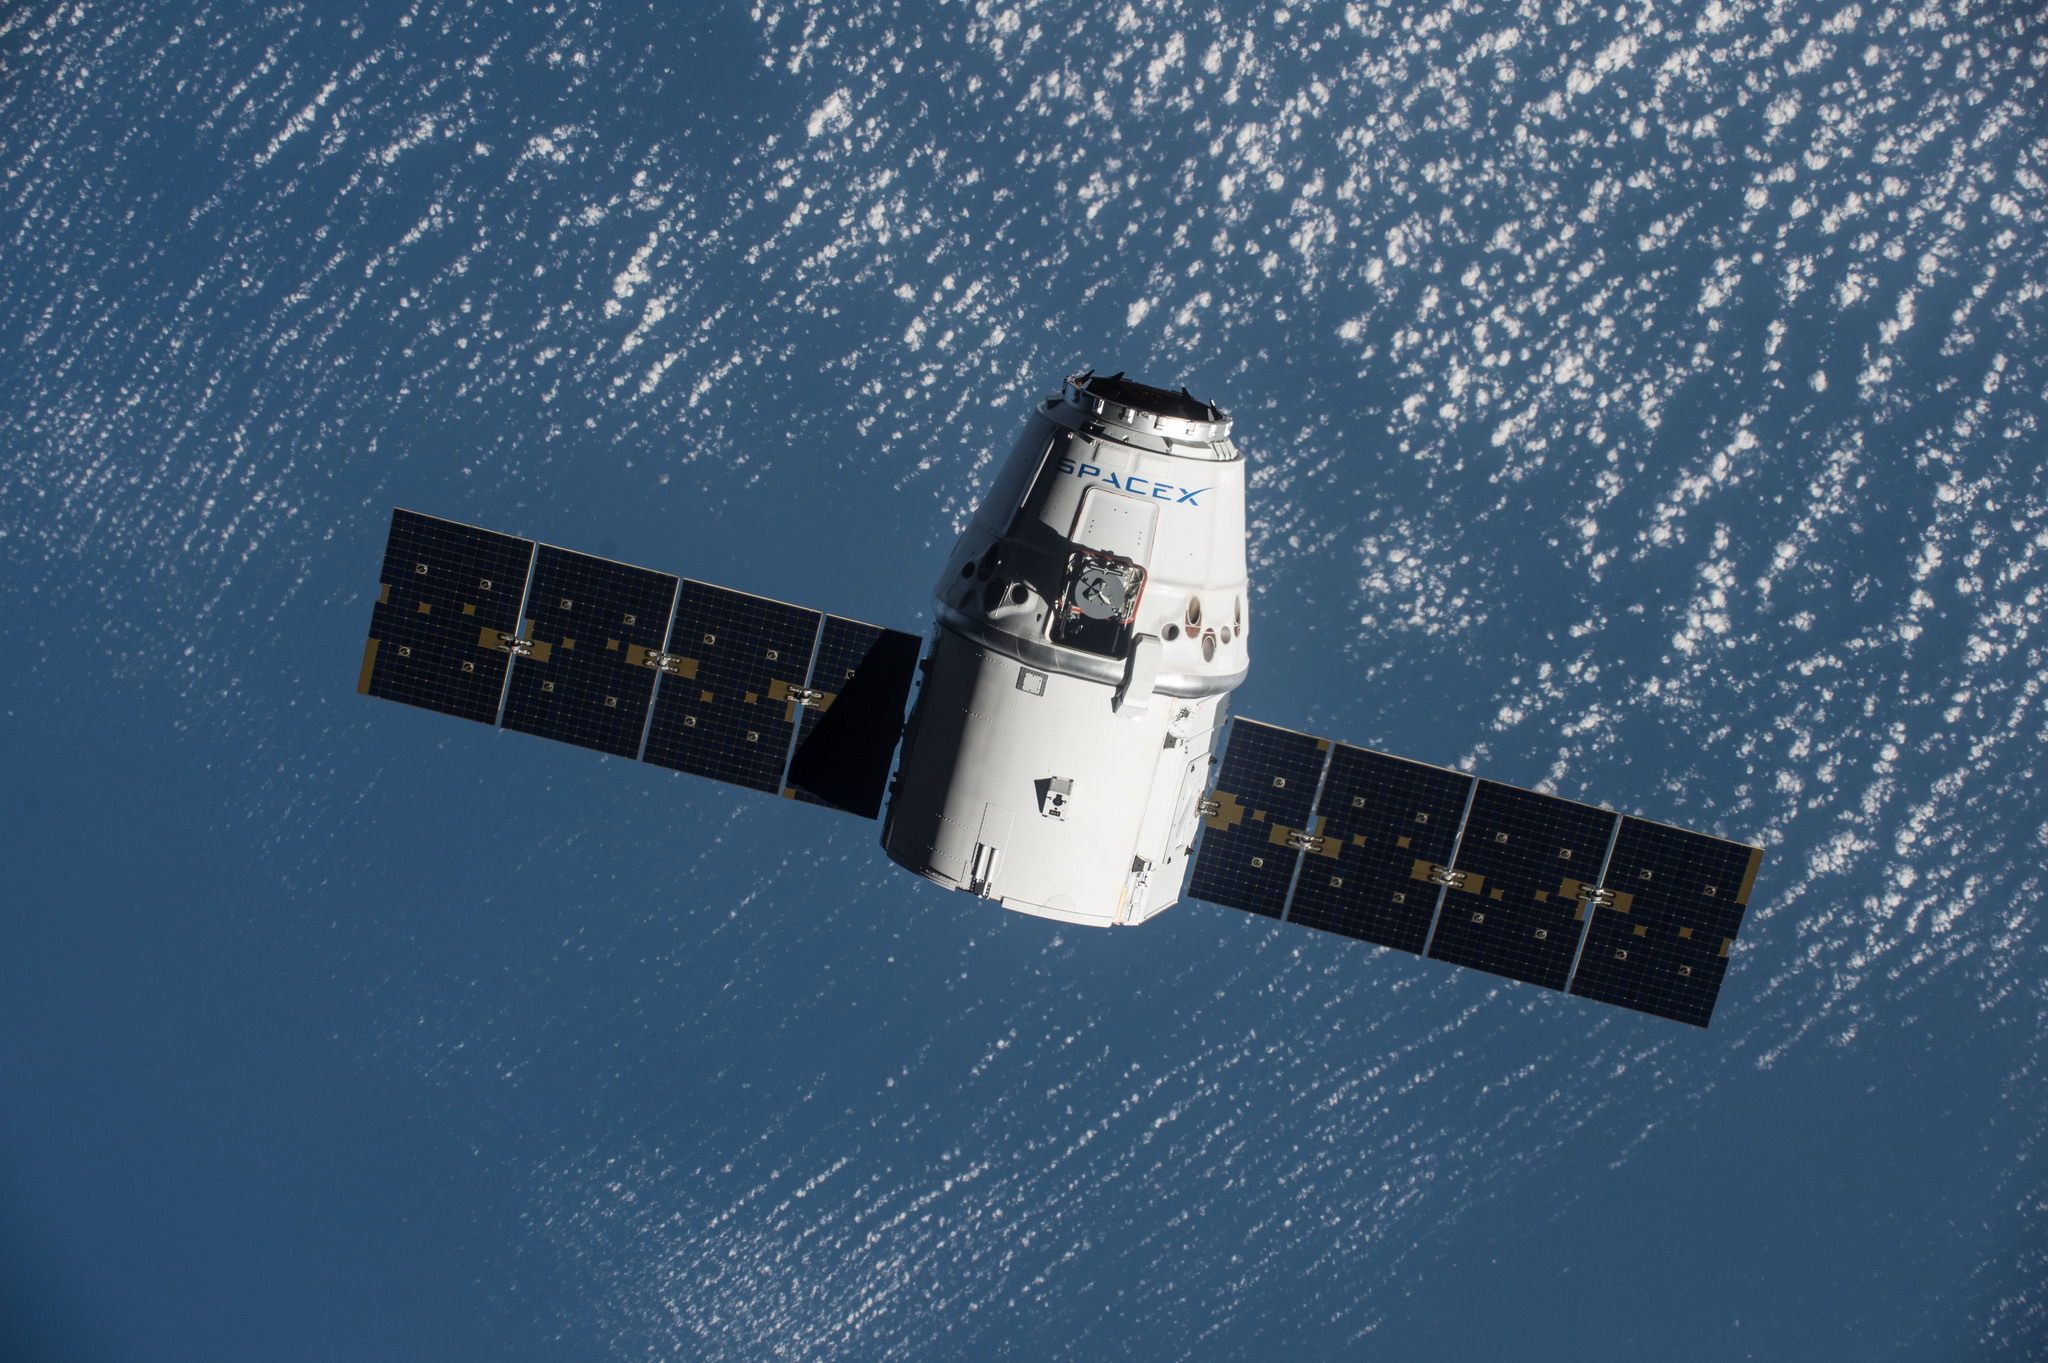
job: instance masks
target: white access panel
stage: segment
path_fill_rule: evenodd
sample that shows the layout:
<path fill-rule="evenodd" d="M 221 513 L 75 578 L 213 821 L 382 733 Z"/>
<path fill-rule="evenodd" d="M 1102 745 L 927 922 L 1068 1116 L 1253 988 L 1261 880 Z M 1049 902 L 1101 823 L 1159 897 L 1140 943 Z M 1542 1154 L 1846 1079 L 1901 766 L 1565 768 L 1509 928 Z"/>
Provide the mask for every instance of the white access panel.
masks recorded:
<path fill-rule="evenodd" d="M 1098 487 L 1086 489 L 1071 537 L 1076 544 L 1131 560 L 1142 566 L 1148 565 L 1158 513 L 1155 503 Z"/>

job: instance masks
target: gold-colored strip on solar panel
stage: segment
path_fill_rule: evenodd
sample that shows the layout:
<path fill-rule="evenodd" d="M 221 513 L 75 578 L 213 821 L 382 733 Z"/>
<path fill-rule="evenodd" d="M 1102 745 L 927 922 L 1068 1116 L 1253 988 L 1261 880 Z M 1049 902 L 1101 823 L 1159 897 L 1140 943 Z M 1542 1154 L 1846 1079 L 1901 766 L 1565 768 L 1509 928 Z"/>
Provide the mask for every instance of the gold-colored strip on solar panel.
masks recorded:
<path fill-rule="evenodd" d="M 1569 995 L 1594 918 L 1599 911 L 1598 903 L 1604 890 L 1604 879 L 1610 865 L 1613 852 L 1618 844 L 1618 836 L 1625 817 L 1617 811 L 1603 860 L 1591 894 L 1584 902 L 1585 906 L 1580 936 L 1563 991 Z"/>
<path fill-rule="evenodd" d="M 1479 778 L 1471 775 L 1466 802 L 1463 808 L 1448 860 L 1443 869 L 1447 873 L 1455 869 L 1458 855 L 1462 845 L 1462 839 L 1476 795 Z M 1448 873 L 1444 884 L 1440 887 L 1438 899 L 1433 907 L 1430 923 L 1420 954 L 1424 958 L 1428 958 L 1430 949 L 1450 887 Z"/>
<path fill-rule="evenodd" d="M 380 640 L 373 636 L 368 639 L 359 678 L 358 694 L 369 694 L 373 678 L 376 659 Z"/>
<path fill-rule="evenodd" d="M 778 780 L 776 794 L 789 795 L 788 776 L 796 745 L 802 730 L 805 706 L 798 704 L 794 708 L 794 722 Z M 819 611 L 809 658 L 801 685 L 805 693 L 809 692 L 820 652 L 826 625 L 832 617 L 828 612 Z"/>
<path fill-rule="evenodd" d="M 665 666 L 657 665 L 643 722 L 643 729 L 635 755 L 635 761 L 644 761 L 646 748 L 651 734 L 652 721 L 657 711 L 659 694 L 666 670 Z M 667 657 L 672 640 L 674 624 L 680 609 L 680 590 L 683 583 L 682 577 L 678 574 L 671 598 L 671 606 L 660 649 L 662 658 Z"/>
<path fill-rule="evenodd" d="M 1310 845 L 1318 830 L 1317 811 L 1330 768 L 1333 764 L 1335 745 L 1331 740 L 1319 739 L 1322 761 L 1314 794 L 1305 819 L 1305 826 L 1301 831 L 1300 846 L 1297 850 L 1297 857 L 1284 898 L 1279 922 L 1287 923 L 1292 901 Z"/>
<path fill-rule="evenodd" d="M 1761 865 L 1764 850 L 1760 847 L 1752 847 L 1743 878 L 1737 893 L 1735 902 L 1739 905 L 1746 906 L 1753 891 L 1754 884 Z"/>
<path fill-rule="evenodd" d="M 517 639 L 523 636 L 525 619 L 524 610 L 529 598 L 537 566 L 539 543 L 534 541 L 530 550 L 528 568 L 517 612 L 513 622 L 512 638 Z M 517 651 L 507 647 L 508 661 L 493 726 L 501 729 L 512 677 L 519 655 Z"/>

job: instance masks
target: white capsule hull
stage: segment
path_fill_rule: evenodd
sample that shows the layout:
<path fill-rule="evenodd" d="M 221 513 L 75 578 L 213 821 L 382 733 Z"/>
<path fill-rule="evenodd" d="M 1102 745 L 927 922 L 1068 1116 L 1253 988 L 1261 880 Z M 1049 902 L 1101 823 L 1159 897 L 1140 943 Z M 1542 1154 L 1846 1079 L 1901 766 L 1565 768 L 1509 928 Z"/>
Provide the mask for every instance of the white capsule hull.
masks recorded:
<path fill-rule="evenodd" d="M 1243 462 L 1227 439 L 1228 418 L 1213 411 L 1195 420 L 1108 403 L 1082 380 L 1040 405 L 934 591 L 938 615 L 919 699 L 905 741 L 882 840 L 890 858 L 927 879 L 1035 915 L 1099 927 L 1139 923 L 1177 900 L 1196 830 L 1214 737 L 1230 691 L 1248 669 Z M 1169 414 L 1173 396 L 1111 381 L 1111 393 L 1140 392 Z"/>

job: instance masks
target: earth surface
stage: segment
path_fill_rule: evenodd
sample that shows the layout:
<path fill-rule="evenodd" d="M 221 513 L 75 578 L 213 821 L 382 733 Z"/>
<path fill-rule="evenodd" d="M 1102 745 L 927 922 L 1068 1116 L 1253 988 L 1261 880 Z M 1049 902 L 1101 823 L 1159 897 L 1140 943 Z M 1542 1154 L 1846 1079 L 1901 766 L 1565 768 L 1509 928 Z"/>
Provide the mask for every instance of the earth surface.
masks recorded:
<path fill-rule="evenodd" d="M 2034 7 L 2001 3 L 1111 4 L 217 4 L 26 0 L 0 10 L 0 813 L 0 1349 L 13 1359 L 2021 1358 L 2048 1348 L 2048 929 L 2043 919 L 2048 346 L 2048 29 Z M 1216 399 L 1250 458 L 1254 670 L 1236 712 L 1761 844 L 1768 853 L 1711 1030 L 1702 1032 L 1189 901 L 1139 930 L 1099 933 L 1008 914 L 897 873 L 864 822 L 359 697 L 353 687 L 394 504 L 900 627 L 929 627 L 929 586 L 1033 400 L 1088 364 Z"/>

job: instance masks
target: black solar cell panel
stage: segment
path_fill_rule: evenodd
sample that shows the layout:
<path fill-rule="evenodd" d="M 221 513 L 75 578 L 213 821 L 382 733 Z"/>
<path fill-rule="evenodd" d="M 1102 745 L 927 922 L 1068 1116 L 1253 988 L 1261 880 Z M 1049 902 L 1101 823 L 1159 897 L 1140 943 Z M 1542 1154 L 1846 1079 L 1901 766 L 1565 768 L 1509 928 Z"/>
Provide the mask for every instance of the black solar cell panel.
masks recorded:
<path fill-rule="evenodd" d="M 826 616 L 808 686 L 816 703 L 802 711 L 796 745 L 783 790 L 791 798 L 873 818 L 879 816 L 894 752 L 904 727 L 904 708 L 915 674 L 922 641 L 913 635 L 830 615 Z"/>
<path fill-rule="evenodd" d="M 1288 921 L 1418 954 L 1422 952 L 1441 891 L 1431 869 L 1448 865 L 1474 776 L 1340 744 L 1334 748 L 1316 808 L 1320 841 L 1307 851 L 1287 915 Z"/>
<path fill-rule="evenodd" d="M 791 693 L 803 689 L 821 619 L 819 612 L 686 579 L 682 584 L 668 648 L 670 660 L 657 693 L 643 758 L 649 763 L 770 793 L 779 792 L 799 707 Z"/>
<path fill-rule="evenodd" d="M 1622 823 L 1570 989 L 1571 994 L 1702 1027 L 1708 1026 L 1762 857 L 1761 849 L 1627 816 Z"/>
<path fill-rule="evenodd" d="M 1312 832 L 1308 827 L 1317 784 L 1331 745 L 1327 740 L 1239 718 L 1232 725 L 1216 786 L 1204 808 L 1204 829 L 1188 892 L 1191 896 L 1268 917 L 1281 917 L 1300 850 Z"/>
<path fill-rule="evenodd" d="M 1580 897 L 1582 887 L 1596 885 L 1619 816 L 1608 810 L 1482 780 L 1474 793 L 1428 953 L 1429 957 L 1553 989 L 1565 988 L 1584 922 Z"/>
<path fill-rule="evenodd" d="M 525 611 L 529 646 L 515 662 L 503 715 L 503 727 L 628 758 L 637 757 L 657 673 L 646 659 L 663 645 L 678 584 L 676 577 L 545 545 L 539 549 Z"/>
<path fill-rule="evenodd" d="M 359 692 L 489 724 L 496 722 L 508 661 L 504 640 L 514 632 L 535 546 L 531 541 L 402 510 L 394 510 L 378 595 L 359 679 Z"/>

